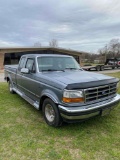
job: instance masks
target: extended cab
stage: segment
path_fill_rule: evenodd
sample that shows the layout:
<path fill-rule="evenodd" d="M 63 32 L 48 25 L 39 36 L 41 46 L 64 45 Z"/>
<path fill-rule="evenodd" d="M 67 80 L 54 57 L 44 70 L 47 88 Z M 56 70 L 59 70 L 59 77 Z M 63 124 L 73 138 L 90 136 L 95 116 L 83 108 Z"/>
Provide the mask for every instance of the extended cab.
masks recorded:
<path fill-rule="evenodd" d="M 79 121 L 87 119 L 95 116 L 108 114 L 115 107 L 119 104 L 120 100 L 120 95 L 116 93 L 118 85 L 119 79 L 104 75 L 95 73 L 88 72 L 83 70 L 72 56 L 63 55 L 47 54 L 39 54 L 34 55 L 25 55 L 21 57 L 20 61 L 18 66 L 12 65 L 5 66 L 5 78 L 9 84 L 9 89 L 11 93 L 16 93 L 18 94 L 32 105 L 37 109 L 42 109 L 43 114 L 45 120 L 47 124 L 56 127 L 62 124 L 63 121 L 70 122 Z"/>

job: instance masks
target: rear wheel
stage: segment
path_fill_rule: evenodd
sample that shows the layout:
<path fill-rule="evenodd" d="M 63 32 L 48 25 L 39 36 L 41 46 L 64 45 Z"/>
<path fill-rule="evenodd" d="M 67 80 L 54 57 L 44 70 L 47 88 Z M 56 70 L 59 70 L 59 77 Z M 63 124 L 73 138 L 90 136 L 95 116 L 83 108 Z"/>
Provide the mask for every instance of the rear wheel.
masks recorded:
<path fill-rule="evenodd" d="M 56 127 L 60 126 L 62 123 L 62 118 L 61 118 L 57 105 L 50 99 L 48 98 L 44 100 L 42 108 L 43 115 L 45 120 L 48 125 Z"/>
<path fill-rule="evenodd" d="M 100 71 L 100 66 L 96 66 L 96 70 L 99 71 Z"/>
<path fill-rule="evenodd" d="M 104 70 L 104 66 L 101 66 L 100 69 L 102 72 Z"/>

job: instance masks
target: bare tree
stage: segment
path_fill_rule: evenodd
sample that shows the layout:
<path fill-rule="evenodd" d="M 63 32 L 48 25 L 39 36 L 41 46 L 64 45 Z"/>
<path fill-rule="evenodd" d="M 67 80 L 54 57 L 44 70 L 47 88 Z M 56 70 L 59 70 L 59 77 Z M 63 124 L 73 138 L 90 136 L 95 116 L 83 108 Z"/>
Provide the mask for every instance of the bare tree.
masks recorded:
<path fill-rule="evenodd" d="M 109 43 L 109 53 L 112 54 L 113 57 L 117 57 L 120 56 L 120 40 L 118 39 L 112 39 Z"/>
<path fill-rule="evenodd" d="M 41 43 L 39 41 L 34 43 L 34 47 L 41 47 Z"/>
<path fill-rule="evenodd" d="M 120 57 L 120 40 L 118 39 L 114 39 L 110 40 L 110 42 L 108 43 L 109 44 L 104 47 L 100 49 L 99 49 L 98 53 L 105 56 L 107 58 L 115 58 Z"/>
<path fill-rule="evenodd" d="M 58 47 L 58 41 L 56 39 L 52 39 L 49 43 L 50 48 L 51 47 L 55 47 L 53 48 Z"/>

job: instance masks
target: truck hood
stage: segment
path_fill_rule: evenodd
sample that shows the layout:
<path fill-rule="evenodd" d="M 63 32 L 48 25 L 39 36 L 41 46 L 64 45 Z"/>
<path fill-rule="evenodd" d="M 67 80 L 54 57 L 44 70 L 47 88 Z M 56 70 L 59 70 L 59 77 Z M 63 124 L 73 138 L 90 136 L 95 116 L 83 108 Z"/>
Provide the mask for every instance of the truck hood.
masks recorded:
<path fill-rule="evenodd" d="M 111 79 L 111 77 L 101 74 L 94 73 L 85 71 L 66 71 L 64 72 L 52 72 L 46 73 L 45 72 L 46 76 L 53 78 L 53 79 L 61 82 L 67 84 L 74 83 L 87 82 L 100 80 Z"/>
<path fill-rule="evenodd" d="M 43 73 L 50 78 L 52 78 L 53 82 L 55 79 L 55 81 L 63 83 L 69 86 L 68 88 L 71 89 L 78 87 L 82 88 L 86 88 L 90 86 L 92 87 L 93 86 L 104 85 L 109 83 L 113 83 L 118 81 L 118 79 L 108 76 L 101 74 L 90 72 L 84 71 L 80 71 L 76 70 L 78 71 L 70 71 L 60 72 L 62 71 L 56 72 Z M 89 86 L 88 84 L 89 82 Z"/>

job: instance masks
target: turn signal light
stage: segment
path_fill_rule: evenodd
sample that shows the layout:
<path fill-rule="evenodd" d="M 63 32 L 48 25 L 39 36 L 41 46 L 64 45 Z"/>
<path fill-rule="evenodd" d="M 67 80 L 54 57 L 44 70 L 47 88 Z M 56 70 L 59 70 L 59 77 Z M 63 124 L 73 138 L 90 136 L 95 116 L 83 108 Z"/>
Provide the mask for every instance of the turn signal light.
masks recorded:
<path fill-rule="evenodd" d="M 75 103 L 84 102 L 84 99 L 82 97 L 78 98 L 69 98 L 63 97 L 63 102 L 68 103 Z"/>

